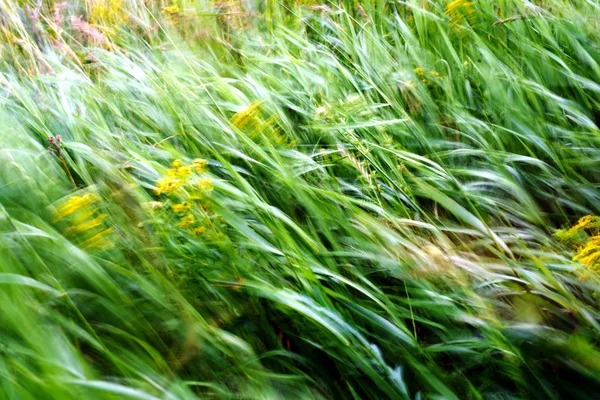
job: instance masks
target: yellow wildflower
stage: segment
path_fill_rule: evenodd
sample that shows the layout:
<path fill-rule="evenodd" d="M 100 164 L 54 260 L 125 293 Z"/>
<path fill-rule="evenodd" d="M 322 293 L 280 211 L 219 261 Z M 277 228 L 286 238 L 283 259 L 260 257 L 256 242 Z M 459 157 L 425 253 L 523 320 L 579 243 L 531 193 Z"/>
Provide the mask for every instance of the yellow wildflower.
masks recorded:
<path fill-rule="evenodd" d="M 260 107 L 264 102 L 264 100 L 257 100 L 248 106 L 248 107 L 234 115 L 231 120 L 232 125 L 239 129 L 242 129 L 248 125 L 256 122 L 260 113 Z"/>
<path fill-rule="evenodd" d="M 205 192 L 209 192 L 213 190 L 212 179 L 210 178 L 203 178 L 198 181 L 196 185 L 198 189 Z"/>
<path fill-rule="evenodd" d="M 157 182 L 157 188 L 155 191 L 156 194 L 168 194 L 173 192 L 179 188 L 182 184 L 180 180 L 173 177 L 169 177 L 161 179 Z"/>
<path fill-rule="evenodd" d="M 175 168 L 177 168 L 181 166 L 181 161 L 178 159 L 177 159 L 173 161 L 171 165 Z"/>
<path fill-rule="evenodd" d="M 107 217 L 107 214 L 101 214 L 96 217 L 96 218 L 79 223 L 71 227 L 67 230 L 67 232 L 72 231 L 79 232 L 83 232 L 91 230 L 102 225 L 103 220 Z"/>
<path fill-rule="evenodd" d="M 600 217 L 588 215 L 578 220 L 577 223 L 567 230 L 561 229 L 556 232 L 556 236 L 560 241 L 573 243 L 573 247 L 576 253 L 572 261 L 579 262 L 585 269 L 582 274 L 589 276 L 589 273 L 596 274 L 600 273 Z"/>
<path fill-rule="evenodd" d="M 186 228 L 192 225 L 195 221 L 195 219 L 193 215 L 192 214 L 187 214 L 181 221 L 180 220 L 179 227 L 184 228 Z"/>
<path fill-rule="evenodd" d="M 199 226 L 195 228 L 192 231 L 193 234 L 199 236 L 203 234 L 206 230 L 207 229 L 203 226 Z"/>
<path fill-rule="evenodd" d="M 600 255 L 600 235 L 591 237 L 583 246 L 578 248 L 577 253 L 573 259 L 575 261 L 579 261 L 583 265 L 589 268 L 595 269 L 596 263 Z"/>
<path fill-rule="evenodd" d="M 191 204 L 186 202 L 184 203 L 176 204 L 172 206 L 173 211 L 176 213 L 180 214 L 190 210 L 191 206 Z"/>
<path fill-rule="evenodd" d="M 599 228 L 600 226 L 600 217 L 588 215 L 583 217 L 573 226 L 573 227 L 569 229 L 569 232 L 573 232 L 577 231 L 591 227 Z"/>
<path fill-rule="evenodd" d="M 94 24 L 105 24 L 105 26 L 110 26 L 119 25 L 123 23 L 126 17 L 125 13 L 123 12 L 124 8 L 124 0 L 92 0 L 90 6 L 90 22 Z"/>
<path fill-rule="evenodd" d="M 207 164 L 207 160 L 199 158 L 197 158 L 193 160 L 192 165 L 193 170 L 198 173 L 204 172 Z"/>
<path fill-rule="evenodd" d="M 578 222 L 569 229 L 560 229 L 555 232 L 555 236 L 560 240 L 564 242 L 571 242 L 575 240 L 584 233 L 585 230 L 591 230 L 593 234 L 597 234 L 600 228 L 600 217 L 595 216 L 587 215 L 578 220 Z"/>
<path fill-rule="evenodd" d="M 170 16 L 174 16 L 180 12 L 180 8 L 175 5 L 171 5 L 166 7 L 161 11 L 161 12 L 166 15 Z"/>
<path fill-rule="evenodd" d="M 177 168 L 176 172 L 176 176 L 181 178 L 185 178 L 189 176 L 191 174 L 192 168 L 193 167 L 188 166 L 185 166 Z"/>
<path fill-rule="evenodd" d="M 107 228 L 96 234 L 90 238 L 83 242 L 81 246 L 87 248 L 104 248 L 111 247 L 113 244 L 111 240 L 107 237 L 112 233 L 112 228 Z"/>
<path fill-rule="evenodd" d="M 59 220 L 75 213 L 81 209 L 85 207 L 98 200 L 100 198 L 94 194 L 86 194 L 82 196 L 74 196 L 58 207 L 56 211 L 57 217 L 56 219 Z"/>
<path fill-rule="evenodd" d="M 454 28 L 466 21 L 467 22 L 472 25 L 476 19 L 476 10 L 473 2 L 468 1 L 464 0 L 456 0 L 451 2 L 446 5 L 446 13 L 449 17 L 451 27 Z"/>
<path fill-rule="evenodd" d="M 184 179 L 190 175 L 192 171 L 192 167 L 188 166 L 179 166 L 167 170 L 167 176 L 174 178 L 179 178 Z"/>
<path fill-rule="evenodd" d="M 591 250 L 591 251 L 587 256 L 583 257 L 579 256 L 579 255 L 574 257 L 573 259 L 574 261 L 578 261 L 583 265 L 590 269 L 594 270 L 598 267 L 596 265 L 598 260 L 600 257 L 600 247 L 596 247 L 595 249 Z"/>
<path fill-rule="evenodd" d="M 428 71 L 421 67 L 418 67 L 414 69 L 415 74 L 419 77 L 422 83 L 427 84 L 431 83 L 431 80 L 440 80 L 440 73 L 434 70 Z M 414 84 L 410 86 L 414 86 Z"/>

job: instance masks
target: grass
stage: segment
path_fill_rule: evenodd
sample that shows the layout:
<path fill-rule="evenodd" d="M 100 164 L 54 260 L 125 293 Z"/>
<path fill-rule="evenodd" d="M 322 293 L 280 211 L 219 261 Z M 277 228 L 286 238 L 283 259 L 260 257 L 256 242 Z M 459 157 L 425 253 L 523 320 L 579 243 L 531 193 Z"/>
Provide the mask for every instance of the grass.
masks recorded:
<path fill-rule="evenodd" d="M 0 394 L 7 399 L 369 398 L 440 399 L 595 398 L 600 385 L 598 270 L 593 257 L 597 240 L 596 216 L 600 214 L 600 69 L 599 4 L 590 0 L 527 2 L 513 0 L 489 1 L 310 2 L 94 1 L 64 3 L 0 1 Z"/>

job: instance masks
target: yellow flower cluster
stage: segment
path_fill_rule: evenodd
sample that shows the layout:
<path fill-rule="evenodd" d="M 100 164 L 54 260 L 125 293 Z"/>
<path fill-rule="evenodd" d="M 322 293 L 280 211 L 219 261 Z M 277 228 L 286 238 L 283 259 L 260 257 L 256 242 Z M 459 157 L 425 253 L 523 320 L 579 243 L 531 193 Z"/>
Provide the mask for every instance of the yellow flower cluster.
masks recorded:
<path fill-rule="evenodd" d="M 161 178 L 157 183 L 157 189 L 155 190 L 156 194 L 167 194 L 171 193 L 175 191 L 181 187 L 182 183 L 179 179 L 172 177 Z"/>
<path fill-rule="evenodd" d="M 174 21 L 177 21 L 180 13 L 180 8 L 175 5 L 171 5 L 163 8 L 161 12 L 166 16 Z"/>
<path fill-rule="evenodd" d="M 261 110 L 259 109 L 264 102 L 264 100 L 259 100 L 254 102 L 249 106 L 243 110 L 237 113 L 232 117 L 231 121 L 232 125 L 241 130 L 250 125 L 254 126 L 254 125 L 258 124 L 260 117 Z"/>
<path fill-rule="evenodd" d="M 572 243 L 573 247 L 576 253 L 572 260 L 578 262 L 585 267 L 586 271 L 579 277 L 583 278 L 587 278 L 590 273 L 596 274 L 600 273 L 600 217 L 588 215 L 582 218 L 568 230 L 560 230 L 556 232 L 556 236 L 562 241 Z"/>
<path fill-rule="evenodd" d="M 120 26 L 126 21 L 126 15 L 123 11 L 124 7 L 124 0 L 91 0 L 89 5 L 90 9 L 90 15 L 89 19 L 92 24 L 102 24 L 106 26 Z"/>
<path fill-rule="evenodd" d="M 192 233 L 197 236 L 199 236 L 205 233 L 206 229 L 204 226 L 198 226 L 192 230 Z"/>
<path fill-rule="evenodd" d="M 190 166 L 181 166 L 183 167 L 178 167 L 167 170 L 167 174 L 170 176 L 168 177 L 184 180 L 190 175 L 192 171 L 192 167 Z"/>
<path fill-rule="evenodd" d="M 593 228 L 596 232 L 600 227 L 600 217 L 588 215 L 581 218 L 567 233 L 575 233 L 585 229 Z"/>
<path fill-rule="evenodd" d="M 166 177 L 162 178 L 157 181 L 157 187 L 154 192 L 157 194 L 169 194 L 174 192 L 187 183 L 187 179 L 194 173 L 201 173 L 206 171 L 207 161 L 199 158 L 194 160 L 190 166 L 182 166 L 180 160 L 175 160 L 172 164 L 172 168 L 166 171 Z"/>
<path fill-rule="evenodd" d="M 197 173 L 201 173 L 206 171 L 205 166 L 206 168 L 207 162 L 207 161 L 203 159 L 197 158 L 198 159 L 194 159 L 192 163 L 192 169 Z"/>
<path fill-rule="evenodd" d="M 264 100 L 259 100 L 253 102 L 247 107 L 234 115 L 231 119 L 231 124 L 239 130 L 243 130 L 248 133 L 251 139 L 255 140 L 259 135 L 263 135 L 269 140 L 281 145 L 285 145 L 291 147 L 295 145 L 295 141 L 288 141 L 286 137 L 282 134 L 281 129 L 276 123 L 280 118 L 278 114 L 273 115 L 266 119 L 262 117 L 263 112 L 262 107 Z"/>
<path fill-rule="evenodd" d="M 55 223 L 64 222 L 67 226 L 64 231 L 65 235 L 78 239 L 83 239 L 81 246 L 87 248 L 104 248 L 111 247 L 113 243 L 109 238 L 112 232 L 112 228 L 106 227 L 105 222 L 107 214 L 99 212 L 97 205 L 100 199 L 97 195 L 89 193 L 81 196 L 73 196 L 55 209 Z"/>
<path fill-rule="evenodd" d="M 473 2 L 465 0 L 454 0 L 446 5 L 445 9 L 450 21 L 450 27 L 460 30 L 460 26 L 466 22 L 470 25 L 474 24 L 476 20 L 476 10 Z"/>
<path fill-rule="evenodd" d="M 62 219 L 72 215 L 99 200 L 98 196 L 94 194 L 86 194 L 82 196 L 73 196 L 57 208 L 55 214 L 56 215 L 55 222 Z"/>
<path fill-rule="evenodd" d="M 176 226 L 181 229 L 190 229 L 192 234 L 198 236 L 205 233 L 206 227 L 202 225 L 202 221 L 210 223 L 210 194 L 214 188 L 212 178 L 200 175 L 205 172 L 208 162 L 202 158 L 197 158 L 189 165 L 182 165 L 181 160 L 175 160 L 172 164 L 172 168 L 166 171 L 166 176 L 157 181 L 157 185 L 156 194 L 164 194 L 170 196 L 170 201 L 177 199 L 175 203 L 170 206 L 171 211 L 175 214 L 179 221 Z M 181 187 L 182 191 L 178 191 Z"/>
<path fill-rule="evenodd" d="M 418 67 L 414 69 L 415 73 L 421 81 L 425 84 L 429 84 L 433 82 L 434 81 L 438 81 L 441 79 L 440 75 L 437 71 L 433 70 L 427 71 L 422 68 L 423 67 Z"/>
<path fill-rule="evenodd" d="M 189 202 L 186 202 L 182 203 L 176 204 L 172 206 L 172 209 L 175 213 L 180 214 L 184 213 L 190 210 L 191 209 L 191 205 Z"/>
<path fill-rule="evenodd" d="M 179 224 L 179 227 L 183 228 L 187 228 L 194 224 L 195 220 L 195 218 L 193 214 L 188 214 L 184 217 L 182 218 Z"/>
<path fill-rule="evenodd" d="M 572 260 L 579 262 L 589 270 L 593 272 L 600 272 L 600 263 L 598 262 L 600 258 L 600 234 L 592 237 L 582 246 L 578 248 L 577 253 Z"/>
<path fill-rule="evenodd" d="M 198 180 L 198 181 L 196 185 L 198 189 L 204 192 L 209 192 L 213 190 L 212 179 L 210 178 L 205 178 Z"/>

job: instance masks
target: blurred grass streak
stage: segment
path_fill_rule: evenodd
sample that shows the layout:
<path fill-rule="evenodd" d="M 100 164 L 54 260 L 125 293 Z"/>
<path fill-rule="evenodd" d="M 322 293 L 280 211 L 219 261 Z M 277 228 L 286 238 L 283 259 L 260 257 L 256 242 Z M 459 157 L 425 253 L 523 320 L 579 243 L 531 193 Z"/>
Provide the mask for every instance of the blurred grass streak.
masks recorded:
<path fill-rule="evenodd" d="M 191 399 L 196 398 L 443 398 L 447 399 L 594 398 L 600 386 L 598 272 L 573 260 L 572 247 L 554 237 L 586 215 L 600 215 L 600 17 L 596 1 L 381 1 L 320 3 L 312 1 L 252 2 L 181 0 L 170 3 L 133 0 L 42 2 L 0 0 L 0 317 L 0 394 L 6 399 L 73 398 Z M 187 168 L 202 160 L 202 180 L 193 180 Z M 60 134 L 60 156 L 46 147 Z M 93 208 L 76 202 L 93 195 Z"/>

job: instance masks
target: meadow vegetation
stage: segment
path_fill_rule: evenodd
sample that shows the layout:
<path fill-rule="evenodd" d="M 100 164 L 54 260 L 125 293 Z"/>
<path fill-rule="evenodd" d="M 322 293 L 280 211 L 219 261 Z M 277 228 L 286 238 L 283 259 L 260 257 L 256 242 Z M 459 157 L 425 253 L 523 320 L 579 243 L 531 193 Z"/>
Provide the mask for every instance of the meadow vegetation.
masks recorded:
<path fill-rule="evenodd" d="M 594 0 L 315 1 L 109 0 L 0 0 L 0 398 L 11 399 L 485 399 L 598 399 L 600 379 L 600 4 Z"/>

